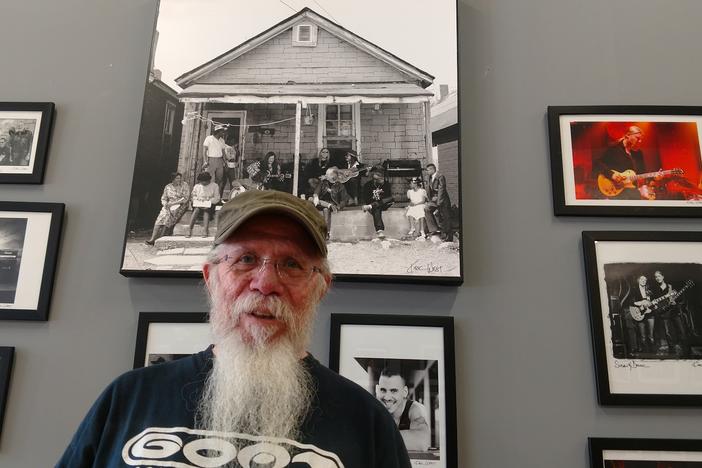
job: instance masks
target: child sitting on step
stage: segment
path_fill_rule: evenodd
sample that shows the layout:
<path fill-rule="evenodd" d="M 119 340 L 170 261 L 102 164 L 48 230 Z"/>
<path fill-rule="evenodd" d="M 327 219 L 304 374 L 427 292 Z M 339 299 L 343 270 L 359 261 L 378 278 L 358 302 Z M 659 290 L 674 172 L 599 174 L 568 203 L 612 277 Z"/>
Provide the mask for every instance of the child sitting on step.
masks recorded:
<path fill-rule="evenodd" d="M 220 200 L 219 188 L 217 184 L 211 181 L 212 177 L 208 172 L 202 172 L 197 177 L 198 182 L 194 187 L 191 195 L 193 210 L 190 220 L 186 237 L 188 238 L 192 236 L 192 229 L 200 213 L 203 212 L 203 221 L 204 233 L 203 237 L 208 237 L 209 233 L 209 224 L 210 218 L 215 214 L 215 206 Z"/>

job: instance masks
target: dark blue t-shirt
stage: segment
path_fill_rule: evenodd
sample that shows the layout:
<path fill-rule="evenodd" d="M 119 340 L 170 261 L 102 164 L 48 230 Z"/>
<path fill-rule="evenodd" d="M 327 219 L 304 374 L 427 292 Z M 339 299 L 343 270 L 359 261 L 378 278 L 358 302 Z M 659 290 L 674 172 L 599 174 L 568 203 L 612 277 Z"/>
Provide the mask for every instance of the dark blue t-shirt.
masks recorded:
<path fill-rule="evenodd" d="M 149 466 L 181 468 L 213 467 L 338 468 L 410 468 L 410 462 L 401 436 L 389 413 L 374 397 L 357 385 L 323 366 L 309 354 L 304 360 L 317 389 L 309 413 L 303 425 L 301 440 L 275 439 L 244 434 L 194 430 L 194 415 L 204 382 L 212 366 L 213 353 L 211 347 L 204 351 L 176 361 L 127 372 L 112 382 L 93 405 L 58 464 L 59 468 Z"/>

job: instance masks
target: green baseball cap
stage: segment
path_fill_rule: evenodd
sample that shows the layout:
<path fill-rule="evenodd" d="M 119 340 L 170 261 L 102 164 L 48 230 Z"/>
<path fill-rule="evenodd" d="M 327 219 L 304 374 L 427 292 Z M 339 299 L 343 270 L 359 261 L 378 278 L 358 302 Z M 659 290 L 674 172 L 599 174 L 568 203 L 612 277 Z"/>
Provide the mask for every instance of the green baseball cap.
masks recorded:
<path fill-rule="evenodd" d="M 264 213 L 276 212 L 290 217 L 301 224 L 308 231 L 322 255 L 327 257 L 327 248 L 325 240 L 327 229 L 325 220 L 313 204 L 309 201 L 303 200 L 289 193 L 273 190 L 250 190 L 240 194 L 224 204 L 219 213 L 217 232 L 214 241 L 215 245 L 221 244 L 251 217 Z"/>

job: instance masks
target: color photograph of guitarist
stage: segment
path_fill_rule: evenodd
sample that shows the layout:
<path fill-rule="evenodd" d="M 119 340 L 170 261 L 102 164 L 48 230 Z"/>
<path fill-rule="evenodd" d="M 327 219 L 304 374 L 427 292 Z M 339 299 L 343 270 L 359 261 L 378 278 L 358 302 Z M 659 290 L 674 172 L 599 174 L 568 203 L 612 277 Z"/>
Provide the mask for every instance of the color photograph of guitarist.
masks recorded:
<path fill-rule="evenodd" d="M 631 126 L 623 136 L 612 146 L 607 149 L 601 159 L 594 166 L 599 187 L 603 178 L 612 182 L 613 187 L 619 187 L 623 189 L 617 195 L 607 196 L 611 198 L 633 200 L 641 199 L 645 185 L 638 186 L 634 181 L 630 181 L 625 173 L 645 173 L 643 152 L 640 148 L 644 135 L 641 129 L 636 126 Z"/>
<path fill-rule="evenodd" d="M 680 306 L 676 299 L 679 296 L 671 284 L 666 282 L 664 274 L 659 270 L 654 272 L 655 284 L 652 288 L 652 300 L 655 301 L 660 298 L 664 298 L 660 303 L 656 304 L 658 309 L 658 317 L 662 320 L 665 343 L 662 341 L 657 353 L 659 355 L 674 354 L 679 358 L 684 358 L 688 357 L 690 353 L 690 349 L 688 341 L 688 334 L 682 320 Z"/>
<path fill-rule="evenodd" d="M 697 122 L 683 121 L 679 122 L 639 121 L 575 121 L 570 124 L 574 192 L 576 199 L 585 200 L 621 201 L 631 205 L 642 206 L 659 202 L 702 200 L 702 149 L 700 145 L 700 129 Z"/>

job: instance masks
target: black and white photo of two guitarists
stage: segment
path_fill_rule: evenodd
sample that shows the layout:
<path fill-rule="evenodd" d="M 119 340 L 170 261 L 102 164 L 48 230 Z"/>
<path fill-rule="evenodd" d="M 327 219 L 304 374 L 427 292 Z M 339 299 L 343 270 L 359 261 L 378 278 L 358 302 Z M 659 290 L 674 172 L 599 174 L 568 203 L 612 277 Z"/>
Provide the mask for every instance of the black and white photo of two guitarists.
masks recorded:
<path fill-rule="evenodd" d="M 604 265 L 614 358 L 623 359 L 702 359 L 702 286 L 702 264 L 655 263 L 616 263 Z"/>

